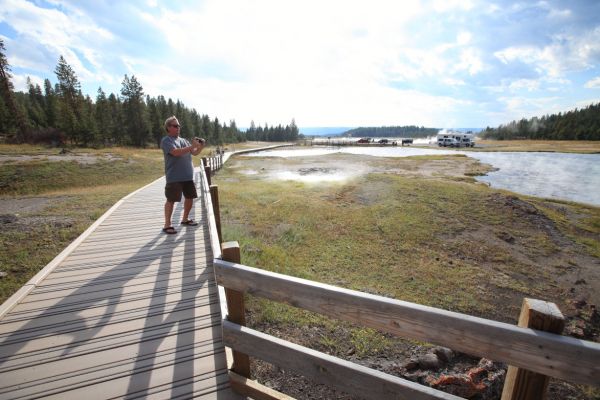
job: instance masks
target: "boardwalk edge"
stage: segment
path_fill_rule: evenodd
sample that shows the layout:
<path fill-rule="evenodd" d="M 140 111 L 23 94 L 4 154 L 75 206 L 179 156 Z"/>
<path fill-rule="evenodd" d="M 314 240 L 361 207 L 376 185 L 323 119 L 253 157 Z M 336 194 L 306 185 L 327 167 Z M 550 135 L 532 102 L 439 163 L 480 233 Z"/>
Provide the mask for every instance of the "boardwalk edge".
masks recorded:
<path fill-rule="evenodd" d="M 78 237 L 72 242 L 60 253 L 27 282 L 16 292 L 3 303 L 0 306 L 0 320 L 29 293 L 69 255 L 73 251 L 107 218 L 126 200 L 138 192 L 153 184 L 164 177 L 161 177 L 127 195 L 118 201 L 89 227 Z"/>

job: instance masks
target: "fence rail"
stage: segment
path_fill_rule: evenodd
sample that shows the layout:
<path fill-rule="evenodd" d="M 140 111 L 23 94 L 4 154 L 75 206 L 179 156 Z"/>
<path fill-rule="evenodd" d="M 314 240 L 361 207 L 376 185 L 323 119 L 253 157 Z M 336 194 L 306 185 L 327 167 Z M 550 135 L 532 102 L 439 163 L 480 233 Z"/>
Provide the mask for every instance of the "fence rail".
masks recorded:
<path fill-rule="evenodd" d="M 598 384 L 600 380 L 600 344 L 481 318 L 369 294 L 275 273 L 221 260 L 215 260 L 214 265 L 217 283 L 225 287 L 294 306 L 401 336 L 444 346 L 470 354 L 501 361 L 549 376 L 584 384 Z"/>
<path fill-rule="evenodd" d="M 519 326 L 360 292 L 258 269 L 241 264 L 239 248 L 236 242 L 222 243 L 222 250 L 215 246 L 214 268 L 222 305 L 223 321 L 223 335 L 225 344 L 234 350 L 230 376 L 240 393 L 252 393 L 255 399 L 277 399 L 290 398 L 250 380 L 249 355 L 283 367 L 293 369 L 303 375 L 335 387 L 350 394 L 375 399 L 457 399 L 458 397 L 381 372 L 357 365 L 244 327 L 244 294 L 247 293 L 404 337 L 444 346 L 469 354 L 481 356 L 510 364 L 502 400 L 544 399 L 549 376 L 577 383 L 595 385 L 600 384 L 600 344 L 563 336 L 545 331 L 561 332 L 564 325 L 562 314 L 554 304 L 532 299 L 525 299 Z M 204 162 L 204 189 L 210 201 L 210 212 L 219 210 L 217 186 L 210 184 L 211 164 Z M 213 245 L 220 243 L 220 217 L 210 216 L 211 241 Z"/>

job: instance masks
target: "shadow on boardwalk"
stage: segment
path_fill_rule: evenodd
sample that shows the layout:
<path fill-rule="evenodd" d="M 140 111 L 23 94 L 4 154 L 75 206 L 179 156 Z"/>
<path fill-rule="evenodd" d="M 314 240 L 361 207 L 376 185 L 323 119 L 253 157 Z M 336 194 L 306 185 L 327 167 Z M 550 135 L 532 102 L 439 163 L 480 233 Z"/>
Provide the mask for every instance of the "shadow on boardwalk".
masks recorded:
<path fill-rule="evenodd" d="M 145 397 L 152 394 L 167 398 L 212 393 L 212 398 L 233 398 L 228 394 L 217 391 L 229 387 L 221 337 L 218 297 L 212 270 L 212 255 L 208 230 L 205 226 L 187 227 L 175 235 L 165 235 L 160 230 L 162 219 L 157 225 L 124 230 L 117 214 L 136 219 L 135 213 L 162 216 L 162 208 L 146 200 L 150 210 L 138 201 L 124 204 L 0 321 L 0 398 L 55 396 L 62 398 L 79 398 L 83 396 L 97 398 L 121 397 L 130 398 Z M 196 215 L 205 213 L 199 198 L 193 211 Z M 174 212 L 174 221 L 179 220 L 182 211 L 180 204 Z M 207 221 L 203 214 L 199 219 Z"/>

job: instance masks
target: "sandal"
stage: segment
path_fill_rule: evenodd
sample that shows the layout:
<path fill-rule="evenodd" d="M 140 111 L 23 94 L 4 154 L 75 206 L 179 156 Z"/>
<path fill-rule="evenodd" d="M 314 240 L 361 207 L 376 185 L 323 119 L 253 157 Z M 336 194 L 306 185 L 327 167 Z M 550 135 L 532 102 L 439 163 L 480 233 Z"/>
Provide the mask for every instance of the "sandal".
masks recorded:
<path fill-rule="evenodd" d="M 162 231 L 167 234 L 176 234 L 177 232 L 172 226 L 171 227 L 163 228 Z"/>
<path fill-rule="evenodd" d="M 197 226 L 198 224 L 197 222 L 192 219 L 187 219 L 186 221 L 182 221 L 181 223 L 182 225 L 193 226 Z"/>

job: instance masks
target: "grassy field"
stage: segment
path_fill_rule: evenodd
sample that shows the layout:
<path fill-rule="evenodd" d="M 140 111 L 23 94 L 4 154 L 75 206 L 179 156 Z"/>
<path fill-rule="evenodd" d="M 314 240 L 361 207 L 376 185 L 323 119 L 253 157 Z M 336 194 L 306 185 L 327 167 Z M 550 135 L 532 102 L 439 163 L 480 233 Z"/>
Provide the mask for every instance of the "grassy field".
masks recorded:
<path fill-rule="evenodd" d="M 264 179 L 263 174 L 248 175 L 235 168 L 227 167 L 216 176 L 219 186 L 225 240 L 239 240 L 245 263 L 274 271 L 410 301 L 468 313 L 498 318 L 505 321 L 515 321 L 522 296 L 542 297 L 565 303 L 560 291 L 552 288 L 553 273 L 535 265 L 547 263 L 549 258 L 556 257 L 567 264 L 578 263 L 567 256 L 565 244 L 557 242 L 556 234 L 564 236 L 574 248 L 592 258 L 599 258 L 597 237 L 600 232 L 600 214 L 599 209 L 566 202 L 556 202 L 524 197 L 518 198 L 506 192 L 493 190 L 469 177 L 424 178 L 383 172 L 373 172 L 345 182 L 330 184 L 306 184 L 290 181 Z M 404 163 L 426 164 L 439 161 L 440 157 L 414 157 L 410 160 L 361 161 L 387 165 L 390 171 Z M 500 301 L 488 291 L 490 286 L 508 289 L 515 294 L 510 301 Z M 249 157 L 245 168 L 259 168 L 257 164 L 273 162 Z M 539 230 L 539 223 L 551 224 L 555 230 L 546 232 Z M 301 168 L 295 160 L 289 160 L 287 169 Z M 351 163 L 352 157 L 339 157 L 341 163 Z M 302 164 L 311 164 L 311 160 L 304 160 Z"/>
<path fill-rule="evenodd" d="M 0 301 L 4 301 L 52 259 L 118 200 L 138 188 L 163 175 L 162 155 L 159 150 L 145 150 L 121 148 L 113 148 L 109 150 L 75 150 L 62 156 L 65 161 L 54 161 L 47 158 L 58 156 L 59 150 L 33 146 L 13 146 L 1 145 L 0 157 L 22 156 L 17 160 L 3 160 L 0 172 L 0 209 L 2 232 L 0 236 L 0 270 L 4 275 L 0 280 Z M 81 163 L 76 160 L 86 154 L 87 163 Z"/>
<path fill-rule="evenodd" d="M 335 165 L 323 165 L 322 158 L 280 159 L 237 157 L 213 179 L 219 186 L 224 239 L 240 242 L 243 263 L 273 271 L 384 296 L 516 324 L 523 297 L 530 297 L 555 302 L 568 317 L 571 331 L 582 323 L 591 333 L 587 340 L 598 340 L 598 322 L 589 316 L 593 309 L 577 309 L 573 304 L 583 298 L 597 305 L 600 228 L 600 209 L 574 203 L 533 198 L 490 188 L 471 177 L 486 171 L 483 166 L 466 157 L 444 156 L 379 159 L 346 155 L 330 155 L 341 171 L 351 165 L 369 166 L 367 171 L 340 182 L 305 183 L 271 178 L 277 170 L 306 171 L 308 166 L 318 166 L 323 170 L 336 170 Z M 249 298 L 249 323 L 256 328 L 343 358 L 370 360 L 380 358 L 401 359 L 415 350 L 414 343 L 262 299 Z M 572 389 L 583 399 L 593 389 Z M 461 174 L 443 175 L 447 170 L 460 170 Z M 574 284 L 582 280 L 588 284 Z"/>
<path fill-rule="evenodd" d="M 561 141 L 539 140 L 508 140 L 504 141 L 494 140 L 476 140 L 476 148 L 470 149 L 476 151 L 529 151 L 552 152 L 583 153 L 600 153 L 600 141 Z"/>

